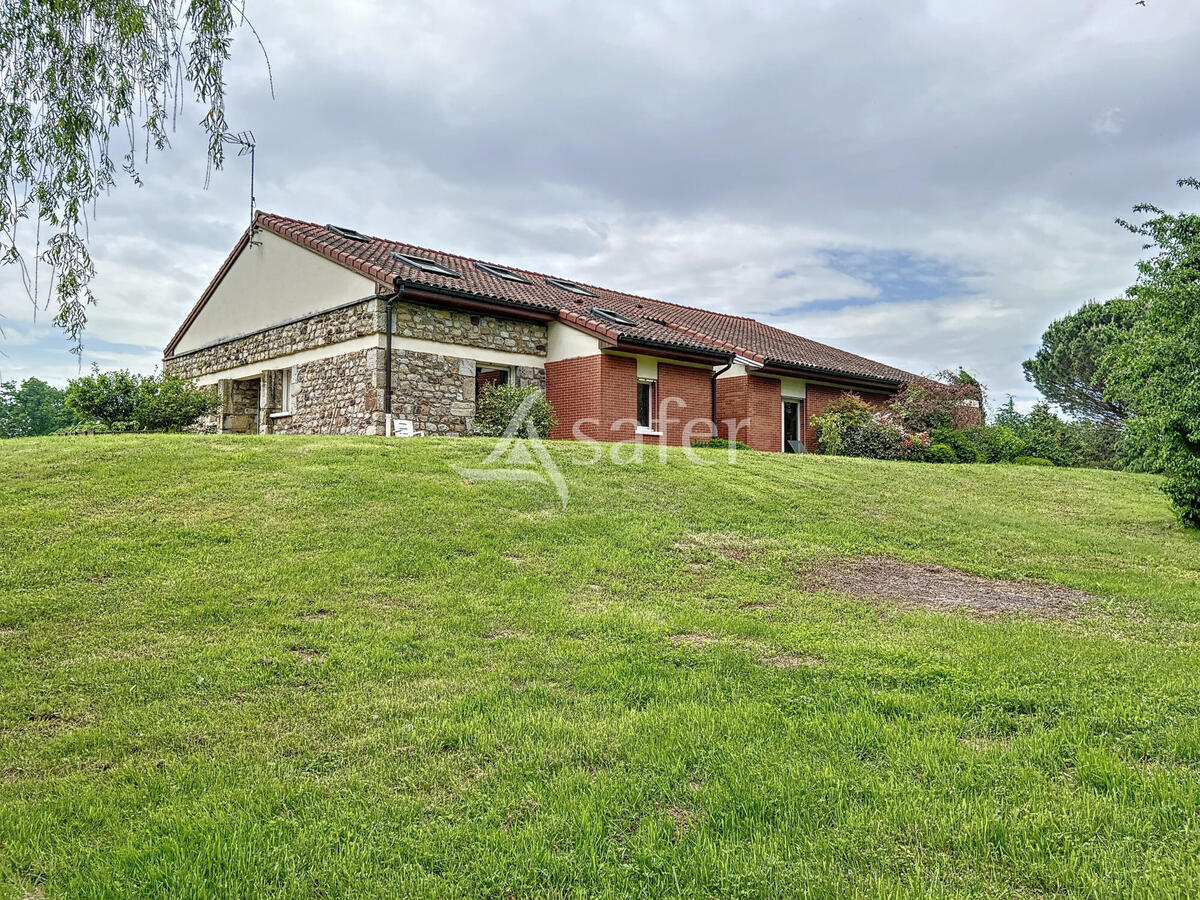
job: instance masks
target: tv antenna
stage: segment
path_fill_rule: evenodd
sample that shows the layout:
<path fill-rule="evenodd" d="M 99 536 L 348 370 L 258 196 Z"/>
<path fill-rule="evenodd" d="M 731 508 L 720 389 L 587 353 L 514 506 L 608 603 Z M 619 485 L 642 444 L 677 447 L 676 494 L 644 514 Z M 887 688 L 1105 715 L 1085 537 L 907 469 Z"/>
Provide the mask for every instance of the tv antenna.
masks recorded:
<path fill-rule="evenodd" d="M 254 190 L 255 164 L 255 139 L 252 131 L 247 130 L 236 133 L 228 132 L 221 134 L 221 139 L 224 143 L 239 147 L 238 157 L 249 155 L 250 159 L 250 196 L 251 228 L 253 228 L 254 218 L 256 210 L 256 202 Z"/>

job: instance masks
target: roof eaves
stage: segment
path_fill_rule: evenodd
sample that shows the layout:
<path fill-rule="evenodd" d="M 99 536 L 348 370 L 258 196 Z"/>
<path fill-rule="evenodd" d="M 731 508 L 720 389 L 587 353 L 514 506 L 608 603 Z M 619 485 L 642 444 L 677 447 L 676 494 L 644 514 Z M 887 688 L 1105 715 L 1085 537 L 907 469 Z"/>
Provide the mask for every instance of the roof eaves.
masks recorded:
<path fill-rule="evenodd" d="M 704 357 L 709 357 L 722 360 L 732 360 L 735 356 L 734 352 L 709 349 L 689 344 L 665 341 L 633 335 L 624 335 L 619 342 L 623 349 L 627 346 L 668 349 Z"/>
<path fill-rule="evenodd" d="M 733 355 L 743 357 L 757 364 L 763 364 L 764 358 L 750 349 L 716 337 L 693 328 L 664 320 L 662 324 L 671 329 L 719 347 Z"/>
<path fill-rule="evenodd" d="M 453 288 L 418 280 L 406 279 L 402 276 L 393 276 L 391 283 L 396 291 L 406 287 L 415 291 L 430 293 L 476 301 L 482 301 L 497 305 L 541 314 L 552 318 L 560 312 L 552 307 L 530 303 L 481 292 Z"/>
<path fill-rule="evenodd" d="M 578 313 L 571 309 L 563 308 L 558 311 L 558 317 L 567 324 L 575 326 L 606 339 L 616 341 L 621 339 L 622 333 L 596 320 Z"/>
<path fill-rule="evenodd" d="M 875 383 L 882 385 L 897 386 L 905 383 L 905 379 L 897 378 L 892 378 L 849 371 L 842 369 L 830 368 L 798 363 L 791 361 L 772 358 L 765 358 L 763 362 L 764 367 L 787 369 L 834 378 L 850 379 Z"/>

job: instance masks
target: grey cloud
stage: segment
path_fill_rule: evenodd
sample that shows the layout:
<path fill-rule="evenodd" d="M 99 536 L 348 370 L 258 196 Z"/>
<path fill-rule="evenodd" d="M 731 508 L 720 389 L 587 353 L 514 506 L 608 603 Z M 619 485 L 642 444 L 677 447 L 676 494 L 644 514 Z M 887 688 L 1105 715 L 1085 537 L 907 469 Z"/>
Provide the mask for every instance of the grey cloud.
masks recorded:
<path fill-rule="evenodd" d="M 1129 283 L 1140 246 L 1111 222 L 1143 198 L 1180 206 L 1171 186 L 1200 151 L 1198 13 L 1188 0 L 1157 0 L 1146 7 L 1094 0 L 953 3 L 935 2 L 556 4 L 533 2 L 481 5 L 451 0 L 387 4 L 360 1 L 328 6 L 250 7 L 271 55 L 278 99 L 269 100 L 264 65 L 249 37 L 240 38 L 230 72 L 230 122 L 258 136 L 258 192 L 262 207 L 678 301 L 757 315 L 820 340 L 922 372 L 961 362 L 979 370 L 995 392 L 1032 398 L 1018 364 L 1049 321 L 1091 296 L 1112 296 Z M 169 155 L 151 160 L 142 191 L 125 184 L 103 203 L 93 231 L 102 301 L 93 314 L 91 336 L 121 344 L 161 347 L 233 244 L 247 220 L 246 165 L 233 157 L 205 193 L 202 140 L 184 124 Z M 840 272 L 829 251 L 873 257 L 905 254 L 922 262 L 928 283 L 897 300 L 896 282 L 862 267 Z M 29 316 L 0 270 L 0 311 L 26 333 Z"/>

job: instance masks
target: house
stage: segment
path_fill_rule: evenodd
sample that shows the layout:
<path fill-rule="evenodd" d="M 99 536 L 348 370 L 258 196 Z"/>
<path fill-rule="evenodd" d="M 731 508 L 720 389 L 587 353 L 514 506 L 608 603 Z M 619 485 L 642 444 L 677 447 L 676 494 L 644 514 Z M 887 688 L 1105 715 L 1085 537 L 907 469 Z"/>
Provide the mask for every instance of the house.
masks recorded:
<path fill-rule="evenodd" d="M 552 437 L 655 441 L 677 446 L 713 436 L 734 437 L 761 451 L 799 450 L 814 445 L 810 419 L 848 390 L 881 405 L 915 375 L 746 318 L 650 299 L 365 235 L 351 229 L 259 213 L 166 346 L 163 370 L 219 387 L 221 406 L 213 425 L 222 432 L 384 434 L 391 415 L 431 434 L 470 434 L 477 396 L 489 385 L 510 382 L 542 388 L 561 421 Z"/>

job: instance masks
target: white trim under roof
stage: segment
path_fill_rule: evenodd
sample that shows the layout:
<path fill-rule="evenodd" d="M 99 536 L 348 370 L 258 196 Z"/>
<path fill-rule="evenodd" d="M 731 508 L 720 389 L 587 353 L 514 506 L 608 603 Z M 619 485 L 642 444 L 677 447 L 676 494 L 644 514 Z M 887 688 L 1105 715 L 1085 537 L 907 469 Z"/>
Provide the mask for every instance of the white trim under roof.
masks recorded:
<path fill-rule="evenodd" d="M 328 358 L 373 349 L 386 350 L 386 335 L 375 334 L 292 353 L 222 370 L 206 372 L 194 378 L 198 385 L 214 384 L 223 379 L 241 379 L 255 377 L 266 371 L 301 365 Z M 539 356 L 484 348 L 393 336 L 393 352 L 402 350 L 461 359 L 472 359 L 479 363 L 501 367 L 523 367 L 544 368 L 546 358 Z"/>

